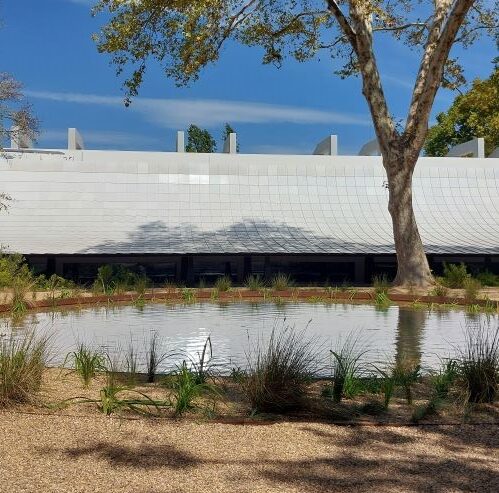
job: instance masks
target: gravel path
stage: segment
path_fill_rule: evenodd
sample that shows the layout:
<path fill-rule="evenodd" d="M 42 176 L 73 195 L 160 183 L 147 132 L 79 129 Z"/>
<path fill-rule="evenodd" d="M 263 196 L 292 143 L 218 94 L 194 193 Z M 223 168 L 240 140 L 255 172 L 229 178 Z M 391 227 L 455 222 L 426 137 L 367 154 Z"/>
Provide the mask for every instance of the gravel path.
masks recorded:
<path fill-rule="evenodd" d="M 186 493 L 287 492 L 454 492 L 458 491 L 499 492 L 499 426 L 391 427 L 337 427 L 323 424 L 291 423 L 246 426 L 187 421 L 118 420 L 99 416 L 83 417 L 54 415 L 50 416 L 19 414 L 5 411 L 0 413 L 0 492 L 74 492 Z"/>

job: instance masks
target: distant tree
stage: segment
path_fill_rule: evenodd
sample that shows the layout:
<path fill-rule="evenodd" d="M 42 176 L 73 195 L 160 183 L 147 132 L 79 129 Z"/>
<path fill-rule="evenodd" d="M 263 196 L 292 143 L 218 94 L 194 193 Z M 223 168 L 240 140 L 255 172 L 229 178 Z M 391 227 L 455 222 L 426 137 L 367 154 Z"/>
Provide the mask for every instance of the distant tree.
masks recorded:
<path fill-rule="evenodd" d="M 33 116 L 30 105 L 25 102 L 22 92 L 22 84 L 17 81 L 10 75 L 6 73 L 0 73 L 0 151 L 2 151 L 4 143 L 12 138 L 23 136 L 28 139 L 34 141 L 38 131 L 38 120 Z M 6 194 L 0 192 L 0 211 L 7 209 L 7 205 L 11 198 Z"/>
<path fill-rule="evenodd" d="M 229 123 L 226 123 L 222 134 L 222 146 L 231 133 L 237 133 Z M 236 152 L 239 152 L 239 142 L 237 142 L 236 147 Z"/>
<path fill-rule="evenodd" d="M 488 156 L 499 144 L 499 65 L 489 78 L 485 80 L 476 79 L 468 92 L 457 97 L 447 112 L 441 113 L 437 116 L 437 124 L 430 128 L 424 149 L 426 154 L 430 156 L 445 156 L 451 147 L 468 141 L 475 137 L 483 137 L 485 141 L 485 150 Z"/>
<path fill-rule="evenodd" d="M 186 148 L 186 152 L 207 153 L 212 153 L 216 151 L 216 142 L 208 130 L 202 129 L 195 125 L 191 125 L 188 129 L 188 136 Z"/>

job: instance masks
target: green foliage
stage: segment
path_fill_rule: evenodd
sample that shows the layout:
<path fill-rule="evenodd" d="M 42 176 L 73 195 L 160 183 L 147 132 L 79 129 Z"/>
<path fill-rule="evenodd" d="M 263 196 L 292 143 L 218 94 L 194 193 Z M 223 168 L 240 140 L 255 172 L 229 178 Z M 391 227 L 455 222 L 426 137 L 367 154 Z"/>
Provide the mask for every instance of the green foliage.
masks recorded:
<path fill-rule="evenodd" d="M 472 276 L 467 272 L 467 266 L 463 263 L 459 264 L 450 264 L 444 263 L 443 266 L 444 267 L 442 283 L 449 288 L 463 288 L 466 280 Z"/>
<path fill-rule="evenodd" d="M 201 353 L 198 353 L 198 359 L 196 360 L 191 359 L 191 371 L 195 378 L 196 382 L 202 384 L 207 382 L 208 378 L 212 377 L 213 365 L 213 350 L 212 346 L 211 337 L 209 336 L 206 340 L 203 346 Z"/>
<path fill-rule="evenodd" d="M 245 394 L 255 412 L 286 412 L 300 407 L 303 403 L 306 385 L 317 371 L 317 356 L 318 349 L 315 340 L 308 338 L 305 330 L 297 332 L 293 327 L 283 327 L 279 329 L 274 326 L 267 344 L 260 339 L 257 344 L 251 346 L 247 353 L 248 367 L 247 373 L 242 385 Z"/>
<path fill-rule="evenodd" d="M 155 382 L 159 367 L 170 355 L 169 353 L 163 351 L 162 347 L 162 343 L 157 332 L 152 332 L 148 341 L 146 344 L 146 358 L 147 378 L 147 382 L 151 383 Z"/>
<path fill-rule="evenodd" d="M 487 270 L 484 271 L 476 275 L 476 279 L 484 286 L 497 287 L 499 286 L 499 275 L 496 275 Z"/>
<path fill-rule="evenodd" d="M 433 386 L 436 397 L 441 398 L 441 399 L 446 398 L 452 386 L 455 382 L 458 375 L 458 362 L 452 359 L 450 359 L 442 364 L 438 372 L 432 375 L 431 381 Z"/>
<path fill-rule="evenodd" d="M 249 290 L 256 291 L 260 290 L 264 288 L 265 288 L 265 283 L 261 277 L 260 275 L 251 275 L 246 278 L 245 283 L 245 288 L 246 286 Z"/>
<path fill-rule="evenodd" d="M 190 125 L 188 129 L 187 135 L 187 139 L 186 152 L 203 153 L 212 153 L 216 152 L 216 141 L 208 131 L 209 130 L 202 129 L 195 125 Z"/>
<path fill-rule="evenodd" d="M 468 141 L 476 137 L 484 137 L 486 154 L 490 154 L 499 144 L 499 68 L 496 68 L 490 77 L 485 80 L 476 79 L 473 83 L 471 89 L 464 94 L 458 96 L 448 111 L 437 115 L 437 124 L 429 130 L 425 148 L 426 154 L 430 156 L 445 156 L 452 146 Z"/>
<path fill-rule="evenodd" d="M 292 278 L 288 274 L 282 273 L 278 273 L 272 277 L 270 283 L 271 288 L 276 291 L 283 291 L 288 289 L 294 285 Z"/>
<path fill-rule="evenodd" d="M 335 350 L 331 350 L 332 360 L 332 398 L 335 403 L 340 403 L 343 397 L 352 397 L 359 392 L 359 387 L 358 380 L 363 371 L 362 358 L 367 352 L 360 340 L 359 334 L 350 333 L 338 346 Z"/>
<path fill-rule="evenodd" d="M 229 123 L 226 123 L 223 130 L 222 135 L 222 143 L 224 143 L 229 137 L 231 133 L 236 133 L 236 132 Z M 240 149 L 239 145 L 239 141 L 238 139 L 236 146 L 236 152 L 239 153 Z"/>
<path fill-rule="evenodd" d="M 421 379 L 421 368 L 419 364 L 415 364 L 410 361 L 405 361 L 403 360 L 396 363 L 392 370 L 392 378 L 395 384 L 403 387 L 407 403 L 412 406 L 412 386 Z"/>
<path fill-rule="evenodd" d="M 383 294 L 387 295 L 390 287 L 390 283 L 389 282 L 386 274 L 383 274 L 378 276 L 374 276 L 372 280 L 373 285 L 375 294 Z"/>
<path fill-rule="evenodd" d="M 19 254 L 5 254 L 0 252 L 0 288 L 8 287 L 12 287 L 15 281 L 19 279 L 28 281 L 32 280 L 33 276 L 27 265 L 23 256 Z"/>
<path fill-rule="evenodd" d="M 216 394 L 216 388 L 212 385 L 199 381 L 198 375 L 192 372 L 187 366 L 185 360 L 182 365 L 178 367 L 176 371 L 172 375 L 171 381 L 172 397 L 172 404 L 176 416 L 179 416 L 195 407 L 195 399 L 206 393 Z"/>
<path fill-rule="evenodd" d="M 429 294 L 431 295 L 429 296 L 443 297 L 447 296 L 448 292 L 448 288 L 445 286 L 441 284 L 436 284 L 432 289 Z"/>
<path fill-rule="evenodd" d="M 379 292 L 375 294 L 375 303 L 376 307 L 385 310 L 391 305 L 391 301 L 387 294 L 383 292 Z"/>
<path fill-rule="evenodd" d="M 121 265 L 111 264 L 99 266 L 96 279 L 94 283 L 94 289 L 107 294 L 113 294 L 117 292 L 121 292 L 127 290 L 134 290 L 143 295 L 148 284 L 148 279 L 144 276 L 133 272 L 127 268 Z"/>
<path fill-rule="evenodd" d="M 465 301 L 469 304 L 475 303 L 477 301 L 478 297 L 481 287 L 481 283 L 476 279 L 470 278 L 466 278 L 463 284 Z"/>
<path fill-rule="evenodd" d="M 468 326 L 466 330 L 466 338 L 464 348 L 459 349 L 459 355 L 457 359 L 458 365 L 458 380 L 462 387 L 466 396 L 466 400 L 471 403 L 494 402 L 498 391 L 499 381 L 499 327 L 493 331 L 482 325 L 476 326 Z"/>
<path fill-rule="evenodd" d="M 89 386 L 91 381 L 97 374 L 99 372 L 106 370 L 104 357 L 100 352 L 93 349 L 81 342 L 77 347 L 76 351 L 72 352 L 65 357 L 64 366 L 69 362 L 73 364 L 74 371 L 81 379 L 85 387 Z"/>
<path fill-rule="evenodd" d="M 232 282 L 230 277 L 228 276 L 222 276 L 224 277 L 219 277 L 215 282 L 214 286 L 217 291 L 222 292 L 226 292 L 230 290 L 232 286 Z"/>
<path fill-rule="evenodd" d="M 43 373 L 47 362 L 49 347 L 49 337 L 36 335 L 32 329 L 19 336 L 14 334 L 7 336 L 0 335 L 0 407 L 18 403 L 29 402 L 33 400 L 41 385 Z"/>

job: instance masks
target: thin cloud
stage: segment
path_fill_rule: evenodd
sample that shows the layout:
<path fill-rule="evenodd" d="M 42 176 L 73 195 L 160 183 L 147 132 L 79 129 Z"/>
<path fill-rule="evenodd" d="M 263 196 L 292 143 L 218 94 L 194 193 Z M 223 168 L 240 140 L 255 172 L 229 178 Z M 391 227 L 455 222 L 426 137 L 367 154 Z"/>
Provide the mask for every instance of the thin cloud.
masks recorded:
<path fill-rule="evenodd" d="M 305 124 L 336 124 L 360 126 L 371 126 L 371 119 L 366 116 L 320 110 L 309 108 L 243 101 L 233 101 L 198 99 L 166 99 L 136 98 L 130 107 L 130 111 L 138 113 L 146 120 L 159 126 L 167 128 L 182 128 L 192 123 L 208 127 L 214 127 L 229 121 L 233 123 L 282 123 Z M 89 94 L 40 91 L 26 91 L 27 96 L 36 99 L 41 99 L 65 103 L 95 105 L 122 108 L 124 103 L 120 97 Z"/>

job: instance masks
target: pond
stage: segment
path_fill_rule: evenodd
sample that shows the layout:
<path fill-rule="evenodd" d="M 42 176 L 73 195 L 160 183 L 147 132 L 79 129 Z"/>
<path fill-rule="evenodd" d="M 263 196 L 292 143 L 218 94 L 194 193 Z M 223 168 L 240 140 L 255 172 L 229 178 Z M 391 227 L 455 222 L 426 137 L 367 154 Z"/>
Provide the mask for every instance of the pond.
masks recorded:
<path fill-rule="evenodd" d="M 160 304 L 148 304 L 141 308 L 130 306 L 98 307 L 73 310 L 32 313 L 21 322 L 15 323 L 4 319 L 0 328 L 0 334 L 12 330 L 21 332 L 27 327 L 33 326 L 53 334 L 55 352 L 51 364 L 60 364 L 66 355 L 80 341 L 112 352 L 125 350 L 132 341 L 137 350 L 145 354 L 146 344 L 153 332 L 157 332 L 165 351 L 173 351 L 178 354 L 169 360 L 168 366 L 173 366 L 188 358 L 196 358 L 207 338 L 211 336 L 214 357 L 221 364 L 236 367 L 245 365 L 247 348 L 270 335 L 273 327 L 292 326 L 299 330 L 307 327 L 307 333 L 317 338 L 322 344 L 321 350 L 327 355 L 338 339 L 343 339 L 354 330 L 369 351 L 364 358 L 372 362 L 384 362 L 391 358 L 407 358 L 421 363 L 424 369 L 437 366 L 441 357 L 449 357 L 464 339 L 466 325 L 481 323 L 497 327 L 499 317 L 484 314 L 472 315 L 460 310 L 418 310 L 394 305 L 382 312 L 373 305 L 292 303 L 240 303 L 224 304 L 204 303 L 171 306 Z"/>

